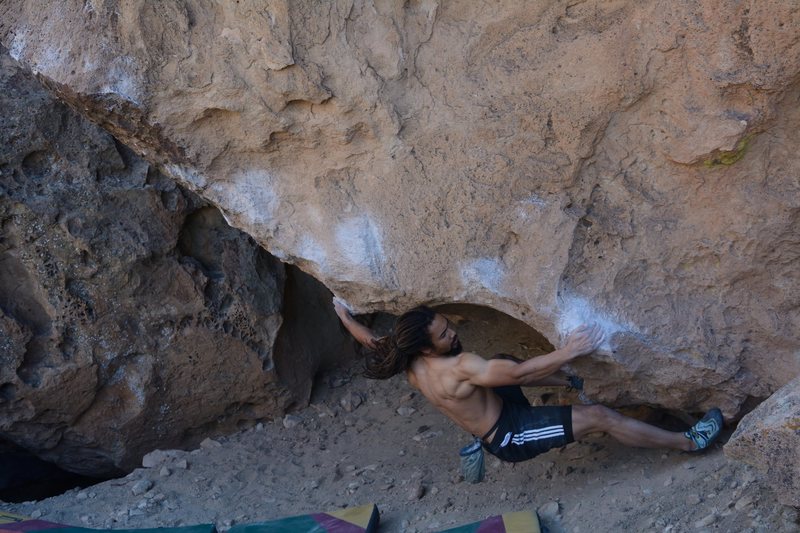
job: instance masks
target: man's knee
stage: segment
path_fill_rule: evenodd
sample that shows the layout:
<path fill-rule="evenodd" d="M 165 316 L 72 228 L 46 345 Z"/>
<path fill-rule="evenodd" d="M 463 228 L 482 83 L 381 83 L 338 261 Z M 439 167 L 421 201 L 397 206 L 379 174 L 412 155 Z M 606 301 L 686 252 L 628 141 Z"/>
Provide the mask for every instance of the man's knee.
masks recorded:
<path fill-rule="evenodd" d="M 611 409 L 601 405 L 591 405 L 587 406 L 577 405 L 573 407 L 573 426 L 577 425 L 581 433 L 604 432 L 608 430 L 617 420 L 621 415 Z"/>

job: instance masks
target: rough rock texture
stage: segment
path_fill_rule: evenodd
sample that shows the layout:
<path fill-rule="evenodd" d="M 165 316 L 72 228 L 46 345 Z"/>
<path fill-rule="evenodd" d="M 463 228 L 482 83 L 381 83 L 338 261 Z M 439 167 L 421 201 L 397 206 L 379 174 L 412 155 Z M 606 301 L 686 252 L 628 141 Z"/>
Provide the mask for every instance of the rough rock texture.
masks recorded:
<path fill-rule="evenodd" d="M 729 457 L 751 464 L 760 470 L 771 485 L 779 501 L 785 505 L 800 507 L 800 428 L 800 376 L 782 388 L 742 419 L 733 435 L 724 448 L 725 454 Z"/>
<path fill-rule="evenodd" d="M 55 99 L 6 55 L 0 57 L 0 363 L 0 437 L 76 472 L 102 476 L 137 466 L 143 454 L 155 447 L 190 446 L 210 434 L 233 430 L 253 420 L 281 416 L 290 403 L 306 400 L 308 384 L 322 357 L 312 358 L 292 378 L 304 387 L 283 385 L 274 368 L 273 348 L 282 320 L 284 266 L 245 235 L 227 225 L 219 211 L 181 189 L 98 128 Z"/>
<path fill-rule="evenodd" d="M 503 2 L 275 1 L 7 0 L 0 6 L 0 40 L 65 100 L 217 206 L 232 224 L 243 229 L 273 253 L 315 276 L 362 311 L 395 311 L 417 302 L 484 304 L 521 319 L 556 344 L 559 335 L 581 321 L 600 320 L 609 335 L 602 354 L 576 365 L 587 376 L 588 395 L 611 404 L 646 403 L 697 412 L 717 403 L 728 417 L 736 416 L 745 401 L 765 398 L 800 371 L 800 268 L 800 160 L 795 155 L 800 138 L 800 5 L 778 0 L 656 0 Z"/>

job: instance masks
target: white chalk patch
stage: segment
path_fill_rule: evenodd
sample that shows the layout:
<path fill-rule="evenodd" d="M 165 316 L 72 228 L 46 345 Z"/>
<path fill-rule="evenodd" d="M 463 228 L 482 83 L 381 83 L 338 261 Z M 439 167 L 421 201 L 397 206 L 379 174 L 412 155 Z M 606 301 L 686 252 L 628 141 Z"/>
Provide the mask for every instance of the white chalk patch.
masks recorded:
<path fill-rule="evenodd" d="M 31 70 L 35 73 L 39 73 L 48 74 L 55 70 L 61 62 L 61 50 L 56 48 L 48 48 L 32 58 L 32 65 Z"/>
<path fill-rule="evenodd" d="M 171 175 L 183 183 L 188 185 L 190 188 L 199 189 L 204 189 L 207 185 L 207 179 L 192 169 L 190 169 L 174 164 L 165 165 L 165 170 Z"/>
<path fill-rule="evenodd" d="M 496 294 L 500 294 L 503 280 L 505 276 L 505 268 L 501 261 L 497 258 L 490 258 L 478 258 L 462 264 L 460 272 L 462 283 L 465 287 L 469 287 L 473 288 L 477 287 L 485 289 Z"/>
<path fill-rule="evenodd" d="M 26 42 L 23 36 L 24 29 L 20 29 L 17 33 L 15 33 L 9 48 L 9 54 L 15 61 L 19 61 L 21 56 L 24 51 L 26 46 Z"/>
<path fill-rule="evenodd" d="M 539 207 L 544 207 L 548 204 L 544 199 L 534 194 L 532 194 L 527 197 L 521 200 L 521 202 Z"/>
<path fill-rule="evenodd" d="M 233 175 L 231 181 L 211 183 L 206 189 L 207 194 L 228 212 L 237 216 L 249 226 L 273 227 L 275 221 L 275 214 L 279 204 L 278 199 L 272 188 L 272 176 L 262 169 L 252 169 Z M 235 225 L 242 228 L 241 224 Z"/>
<path fill-rule="evenodd" d="M 604 340 L 599 349 L 611 352 L 610 338 L 613 334 L 621 332 L 632 332 L 633 328 L 621 324 L 611 316 L 595 309 L 586 299 L 571 296 L 562 298 L 559 302 L 560 306 L 559 320 L 557 326 L 562 339 L 579 326 L 584 325 L 597 324 L 601 327 L 604 334 Z"/>
<path fill-rule="evenodd" d="M 139 84 L 136 79 L 136 67 L 135 60 L 130 56 L 120 56 L 113 61 L 108 70 L 107 78 L 111 81 L 100 89 L 100 92 L 106 94 L 115 94 L 135 104 L 138 104 L 140 96 Z"/>
<path fill-rule="evenodd" d="M 371 272 L 378 274 L 383 263 L 384 255 L 380 230 L 368 215 L 361 215 L 344 221 L 337 226 L 335 232 L 335 239 L 339 251 L 346 260 L 355 265 L 367 265 Z"/>
<path fill-rule="evenodd" d="M 298 254 L 301 258 L 308 260 L 317 264 L 321 268 L 325 267 L 327 260 L 327 255 L 322 246 L 320 246 L 318 242 L 308 235 L 305 235 L 300 238 Z"/>

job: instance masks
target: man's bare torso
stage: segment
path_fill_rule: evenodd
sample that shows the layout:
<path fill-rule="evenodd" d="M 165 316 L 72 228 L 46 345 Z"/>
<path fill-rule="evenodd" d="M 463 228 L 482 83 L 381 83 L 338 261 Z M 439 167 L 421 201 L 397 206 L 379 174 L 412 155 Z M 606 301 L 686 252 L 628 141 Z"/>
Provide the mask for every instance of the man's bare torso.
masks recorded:
<path fill-rule="evenodd" d="M 416 358 L 407 373 L 409 383 L 416 388 L 439 410 L 463 429 L 481 438 L 496 423 L 502 408 L 502 400 L 490 389 L 474 385 L 462 377 L 458 367 L 463 358 L 480 357 L 471 353 L 463 353 L 457 356 L 443 357 L 420 356 Z"/>

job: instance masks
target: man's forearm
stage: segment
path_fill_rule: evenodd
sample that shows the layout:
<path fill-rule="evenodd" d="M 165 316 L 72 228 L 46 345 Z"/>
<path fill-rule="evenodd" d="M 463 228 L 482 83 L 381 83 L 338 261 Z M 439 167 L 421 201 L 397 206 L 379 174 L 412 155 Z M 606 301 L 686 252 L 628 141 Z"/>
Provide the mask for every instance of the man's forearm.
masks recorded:
<path fill-rule="evenodd" d="M 351 335 L 361 344 L 368 348 L 373 349 L 375 346 L 375 342 L 376 336 L 372 330 L 355 320 L 352 316 L 347 313 L 338 315 L 342 323 Z"/>
<path fill-rule="evenodd" d="M 558 372 L 563 365 L 572 361 L 575 357 L 572 352 L 562 348 L 546 355 L 535 357 L 519 364 L 515 370 L 522 385 L 530 386 L 549 378 Z"/>

